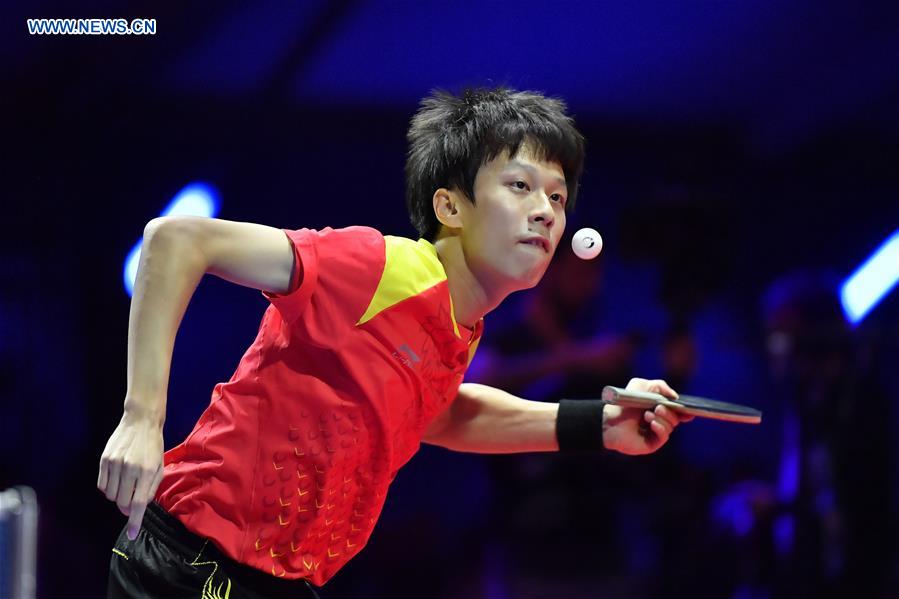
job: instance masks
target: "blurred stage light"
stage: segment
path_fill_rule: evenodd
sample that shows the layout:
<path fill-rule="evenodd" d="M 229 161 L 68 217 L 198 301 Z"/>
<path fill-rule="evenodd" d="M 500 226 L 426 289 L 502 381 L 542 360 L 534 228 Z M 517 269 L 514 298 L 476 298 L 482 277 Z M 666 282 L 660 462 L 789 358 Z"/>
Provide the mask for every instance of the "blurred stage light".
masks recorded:
<path fill-rule="evenodd" d="M 186 185 L 171 201 L 160 216 L 179 215 L 214 217 L 218 214 L 220 203 L 219 195 L 215 188 L 208 184 L 199 182 Z M 140 239 L 134 246 L 126 258 L 124 270 L 124 282 L 127 294 L 131 297 L 133 290 L 134 282 L 141 254 L 142 241 Z"/>
<path fill-rule="evenodd" d="M 894 288 L 899 280 L 899 230 L 897 230 L 842 284 L 840 291 L 841 302 L 847 319 L 853 324 L 857 324 Z"/>

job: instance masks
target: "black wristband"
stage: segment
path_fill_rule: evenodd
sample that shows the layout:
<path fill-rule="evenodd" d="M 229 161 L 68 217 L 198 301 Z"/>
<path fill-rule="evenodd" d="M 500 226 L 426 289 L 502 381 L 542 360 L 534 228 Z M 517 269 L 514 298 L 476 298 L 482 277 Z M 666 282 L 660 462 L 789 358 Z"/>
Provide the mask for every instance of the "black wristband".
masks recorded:
<path fill-rule="evenodd" d="M 605 450 L 603 439 L 603 409 L 606 402 L 599 400 L 579 400 L 561 399 L 559 405 L 556 427 L 557 438 L 560 452 L 601 452 Z"/>

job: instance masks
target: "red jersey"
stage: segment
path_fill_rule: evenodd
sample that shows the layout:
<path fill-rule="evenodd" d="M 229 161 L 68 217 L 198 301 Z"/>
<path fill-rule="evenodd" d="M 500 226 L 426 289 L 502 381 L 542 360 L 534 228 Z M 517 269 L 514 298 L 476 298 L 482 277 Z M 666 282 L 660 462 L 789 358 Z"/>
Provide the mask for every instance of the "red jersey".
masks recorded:
<path fill-rule="evenodd" d="M 472 333 L 456 324 L 444 270 L 433 244 L 385 235 L 365 226 L 342 229 L 285 231 L 294 247 L 302 282 L 286 295 L 263 294 L 272 302 L 262 318 L 257 338 L 244 355 L 230 381 L 216 385 L 211 402 L 186 440 L 165 454 L 165 474 L 155 499 L 195 534 L 211 539 L 228 557 L 279 577 L 305 578 L 321 586 L 366 544 L 383 506 L 387 490 L 398 469 L 413 456 L 429 423 L 453 402 L 482 329 L 482 320 Z"/>

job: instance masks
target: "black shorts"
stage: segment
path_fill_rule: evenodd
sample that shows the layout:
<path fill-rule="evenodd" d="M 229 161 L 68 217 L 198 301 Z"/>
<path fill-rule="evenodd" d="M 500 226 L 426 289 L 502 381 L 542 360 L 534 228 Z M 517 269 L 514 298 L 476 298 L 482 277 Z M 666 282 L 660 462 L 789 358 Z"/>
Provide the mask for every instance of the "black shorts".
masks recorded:
<path fill-rule="evenodd" d="M 245 598 L 260 599 L 268 598 L 319 599 L 313 586 L 304 580 L 294 580 L 278 578 L 237 562 L 223 555 L 214 544 L 190 532 L 176 519 L 154 502 L 147 508 L 139 534 L 134 541 L 128 539 L 125 528 L 119 535 L 111 558 L 107 597 L 111 599 L 130 598 L 241 599 Z"/>

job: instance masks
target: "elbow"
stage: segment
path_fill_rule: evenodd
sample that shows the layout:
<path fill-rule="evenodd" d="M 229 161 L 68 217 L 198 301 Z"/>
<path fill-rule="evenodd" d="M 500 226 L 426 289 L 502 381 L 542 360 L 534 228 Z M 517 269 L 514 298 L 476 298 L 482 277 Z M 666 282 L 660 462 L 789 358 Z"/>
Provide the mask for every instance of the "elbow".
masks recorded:
<path fill-rule="evenodd" d="M 164 216 L 152 219 L 145 225 L 143 233 L 143 243 L 146 248 L 149 244 L 170 243 L 177 238 L 185 236 L 185 228 L 180 217 Z"/>
<path fill-rule="evenodd" d="M 158 217 L 149 221 L 145 226 L 143 232 L 143 241 L 146 242 L 153 237 L 160 228 L 168 221 L 170 217 Z"/>
<path fill-rule="evenodd" d="M 176 244 L 182 245 L 189 244 L 201 249 L 204 231 L 198 222 L 199 218 L 186 216 L 162 216 L 150 220 L 144 228 L 143 241 L 145 245 L 152 243 L 165 245 Z"/>
<path fill-rule="evenodd" d="M 202 245 L 202 229 L 196 225 L 196 218 L 181 216 L 164 216 L 152 219 L 145 225 L 143 237 L 143 250 L 150 252 L 176 256 L 183 261 L 188 261 L 205 271 L 208 265 Z"/>
<path fill-rule="evenodd" d="M 187 236 L 195 233 L 195 229 L 192 225 L 193 218 L 182 216 L 162 216 L 151 219 L 144 227 L 143 238 L 145 242 L 156 237 L 163 237 L 170 238 L 174 236 Z"/>

